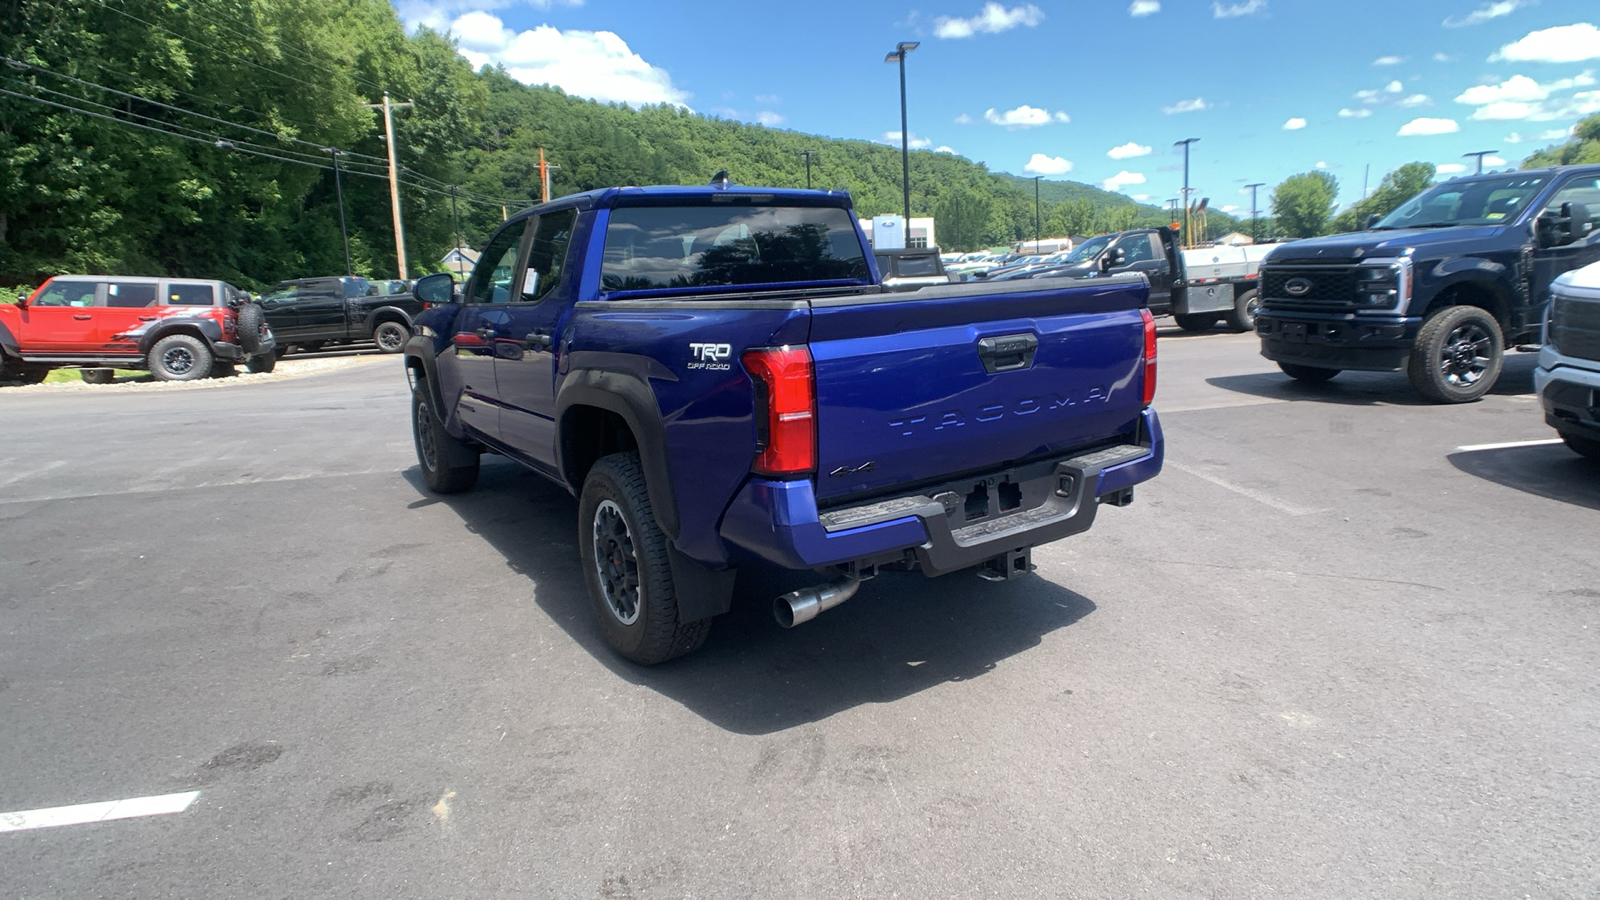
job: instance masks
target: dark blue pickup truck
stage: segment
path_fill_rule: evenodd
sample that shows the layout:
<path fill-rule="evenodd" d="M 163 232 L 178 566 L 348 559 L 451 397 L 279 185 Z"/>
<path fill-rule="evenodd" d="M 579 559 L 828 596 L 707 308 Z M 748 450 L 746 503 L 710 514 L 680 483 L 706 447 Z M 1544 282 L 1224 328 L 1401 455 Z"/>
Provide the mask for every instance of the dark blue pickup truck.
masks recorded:
<path fill-rule="evenodd" d="M 819 586 L 778 597 L 774 613 L 789 627 L 851 597 L 860 581 L 884 570 L 918 570 L 932 577 L 969 568 L 994 581 L 1027 574 L 1032 547 L 1089 529 L 1101 504 L 1122 505 L 1162 467 L 1163 441 L 1154 409 L 1155 335 L 1146 280 L 1137 276 L 884 290 L 847 194 L 714 184 L 608 189 L 564 197 L 513 216 L 490 240 L 458 298 L 447 275 L 420 278 L 414 290 L 428 304 L 405 351 L 417 452 L 429 489 L 447 494 L 473 485 L 482 451 L 505 454 L 577 495 L 581 557 L 600 629 L 621 655 L 647 665 L 692 651 L 704 641 L 712 618 L 729 609 L 737 568 L 755 564 L 816 572 Z"/>

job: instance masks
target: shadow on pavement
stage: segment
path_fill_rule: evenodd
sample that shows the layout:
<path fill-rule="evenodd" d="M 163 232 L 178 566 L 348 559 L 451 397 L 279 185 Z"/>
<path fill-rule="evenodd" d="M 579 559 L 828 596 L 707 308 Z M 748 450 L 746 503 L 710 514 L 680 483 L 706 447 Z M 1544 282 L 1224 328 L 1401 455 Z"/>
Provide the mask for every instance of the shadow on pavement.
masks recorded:
<path fill-rule="evenodd" d="M 1479 478 L 1531 494 L 1600 511 L 1600 465 L 1579 456 L 1560 444 L 1542 445 L 1454 452 L 1448 458 L 1451 464 L 1461 471 Z"/>
<path fill-rule="evenodd" d="M 562 489 L 508 461 L 486 455 L 476 490 L 443 498 L 427 493 L 415 466 L 404 475 L 423 496 L 413 507 L 443 502 L 459 515 L 469 530 L 491 543 L 514 571 L 536 582 L 535 600 L 557 625 L 622 679 L 658 691 L 723 729 L 740 734 L 767 734 L 814 722 L 863 704 L 891 702 L 938 685 L 983 676 L 1004 659 L 1038 645 L 1046 634 L 1074 623 L 1096 609 L 1092 601 L 1038 577 L 995 585 L 965 573 L 930 580 L 919 574 L 888 573 L 866 583 L 853 600 L 794 630 L 780 629 L 769 610 L 774 596 L 816 579 L 784 572 L 741 572 L 732 612 L 717 619 L 706 646 L 690 656 L 651 668 L 638 667 L 615 656 L 595 627 L 576 546 L 576 501 Z"/>
<path fill-rule="evenodd" d="M 1380 403 L 1403 406 L 1429 406 L 1434 405 L 1414 389 L 1404 372 L 1342 372 L 1333 380 L 1318 384 L 1299 381 L 1277 371 L 1239 375 L 1219 376 L 1205 379 L 1209 385 L 1239 393 L 1281 400 L 1314 401 L 1346 405 L 1372 405 Z M 1535 354 L 1511 354 L 1506 357 L 1501 375 L 1488 394 L 1498 396 L 1525 395 L 1534 393 L 1533 374 L 1538 361 Z"/>

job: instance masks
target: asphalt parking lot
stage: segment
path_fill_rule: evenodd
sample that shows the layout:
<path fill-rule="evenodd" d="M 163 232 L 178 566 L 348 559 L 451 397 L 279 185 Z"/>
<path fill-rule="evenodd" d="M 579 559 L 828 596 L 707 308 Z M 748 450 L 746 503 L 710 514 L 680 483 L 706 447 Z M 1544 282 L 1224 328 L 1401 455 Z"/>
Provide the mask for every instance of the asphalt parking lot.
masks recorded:
<path fill-rule="evenodd" d="M 1400 374 L 1349 374 L 1320 386 L 1292 383 L 1258 355 L 1254 336 L 1161 331 L 1158 402 L 1169 443 L 1166 470 L 1125 509 L 1104 509 L 1091 533 L 1037 550 L 1038 577 L 1001 585 L 970 577 L 883 576 L 818 621 L 783 632 L 767 613 L 773 585 L 753 583 L 699 654 L 647 671 L 613 658 L 592 628 L 575 550 L 576 501 L 516 466 L 489 457 L 476 491 L 446 500 L 423 492 L 411 446 L 405 380 L 392 356 L 301 378 L 173 392 L 0 392 L 0 887 L 5 897 L 1108 897 L 1207 898 L 1600 897 L 1600 470 L 1554 442 L 1532 393 L 1532 355 L 1512 355 L 1496 392 L 1471 406 L 1427 406 Z M 10 831 L 8 813 L 182 793 L 181 813 Z"/>

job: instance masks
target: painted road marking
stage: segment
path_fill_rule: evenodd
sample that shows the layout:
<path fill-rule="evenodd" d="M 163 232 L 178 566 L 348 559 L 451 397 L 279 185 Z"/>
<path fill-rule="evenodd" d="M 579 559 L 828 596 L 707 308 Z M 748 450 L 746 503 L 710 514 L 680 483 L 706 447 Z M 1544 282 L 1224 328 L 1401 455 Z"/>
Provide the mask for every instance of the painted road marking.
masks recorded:
<path fill-rule="evenodd" d="M 27 830 L 178 813 L 186 810 L 199 795 L 199 790 L 190 792 L 13 812 L 0 813 L 0 832 Z"/>
<path fill-rule="evenodd" d="M 1552 439 L 1512 442 L 1477 445 L 1459 446 L 1452 452 L 1471 452 L 1553 445 L 1562 443 L 1561 438 Z"/>
<path fill-rule="evenodd" d="M 1174 468 L 1228 490 L 1293 516 L 1303 516 L 1324 512 L 1324 509 L 1312 509 L 1300 507 L 1247 487 L 1241 486 L 1190 467 L 1174 462 L 1169 457 L 1164 464 L 1168 467 Z"/>

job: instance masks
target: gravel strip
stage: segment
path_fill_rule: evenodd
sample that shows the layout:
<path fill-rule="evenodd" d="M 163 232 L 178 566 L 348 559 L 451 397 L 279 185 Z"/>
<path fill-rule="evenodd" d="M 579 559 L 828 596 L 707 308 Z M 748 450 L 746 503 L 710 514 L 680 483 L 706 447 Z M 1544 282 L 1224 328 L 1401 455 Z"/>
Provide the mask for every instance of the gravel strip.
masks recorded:
<path fill-rule="evenodd" d="M 149 380 L 150 376 L 123 379 L 107 385 L 90 385 L 81 380 L 25 386 L 16 385 L 0 386 L 0 396 L 23 393 L 84 392 L 137 392 L 223 388 L 284 380 L 363 365 L 386 363 L 399 368 L 398 357 L 387 355 L 360 355 L 302 359 L 287 358 L 279 361 L 273 372 L 253 374 L 240 370 L 239 374 L 223 378 L 208 378 L 187 382 L 164 382 Z"/>

